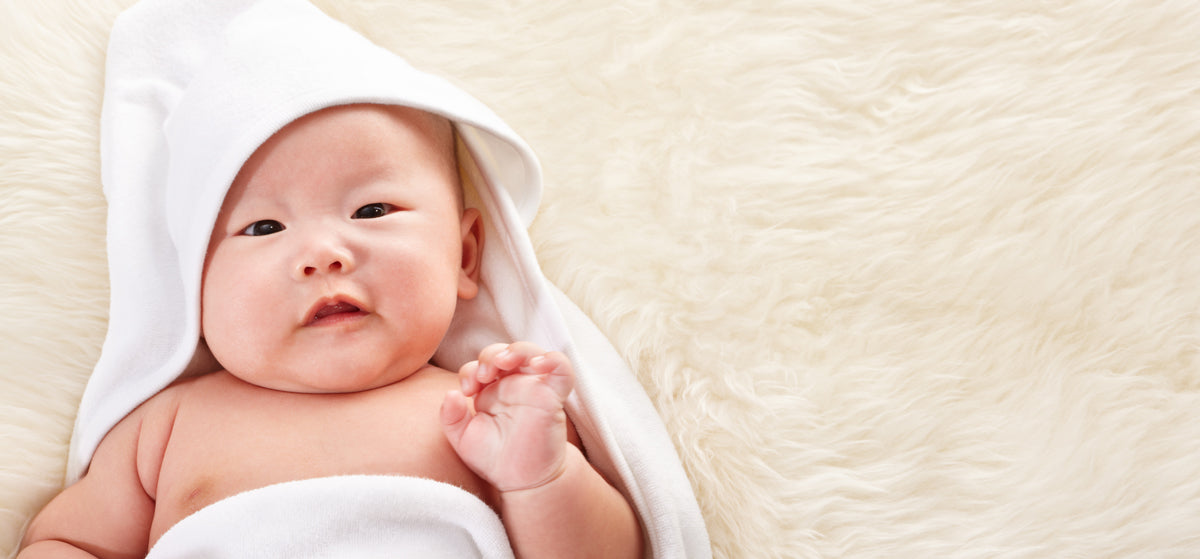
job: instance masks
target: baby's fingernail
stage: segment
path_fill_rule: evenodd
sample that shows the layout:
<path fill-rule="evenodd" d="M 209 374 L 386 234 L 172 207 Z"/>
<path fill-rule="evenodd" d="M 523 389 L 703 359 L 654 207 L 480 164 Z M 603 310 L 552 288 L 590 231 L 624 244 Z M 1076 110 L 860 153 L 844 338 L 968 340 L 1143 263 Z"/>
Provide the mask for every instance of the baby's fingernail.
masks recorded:
<path fill-rule="evenodd" d="M 460 381 L 461 392 L 465 395 L 468 392 L 470 384 L 468 378 L 461 378 Z"/>
<path fill-rule="evenodd" d="M 532 357 L 529 361 L 529 365 L 532 367 L 538 367 L 547 359 L 543 356 L 539 356 Z"/>

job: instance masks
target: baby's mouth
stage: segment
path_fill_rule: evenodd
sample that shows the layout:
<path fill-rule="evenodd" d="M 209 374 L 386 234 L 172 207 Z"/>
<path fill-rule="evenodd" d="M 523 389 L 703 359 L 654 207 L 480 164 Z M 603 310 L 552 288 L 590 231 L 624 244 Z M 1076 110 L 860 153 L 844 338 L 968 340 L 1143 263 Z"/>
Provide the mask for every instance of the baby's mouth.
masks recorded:
<path fill-rule="evenodd" d="M 305 326 L 310 326 L 339 323 L 345 320 L 365 314 L 357 305 L 343 301 L 332 301 L 334 302 L 319 303 L 316 305 L 315 310 L 310 313 L 310 317 Z"/>

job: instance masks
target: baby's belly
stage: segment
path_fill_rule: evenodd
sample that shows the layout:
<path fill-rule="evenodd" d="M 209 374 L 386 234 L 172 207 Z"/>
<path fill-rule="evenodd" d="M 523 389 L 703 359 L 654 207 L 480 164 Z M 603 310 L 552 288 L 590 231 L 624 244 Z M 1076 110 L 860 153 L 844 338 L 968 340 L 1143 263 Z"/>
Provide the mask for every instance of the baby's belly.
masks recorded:
<path fill-rule="evenodd" d="M 494 496 L 489 486 L 463 464 L 444 437 L 437 417 L 442 394 L 457 381 L 451 376 L 401 391 L 384 389 L 351 395 L 289 395 L 244 389 L 245 393 L 208 393 L 203 386 L 180 405 L 163 461 L 157 486 L 156 507 L 150 542 L 152 546 L 163 533 L 184 518 L 223 499 L 255 489 L 291 481 L 347 475 L 385 475 L 423 478 L 454 485 L 472 494 L 494 508 Z"/>
<path fill-rule="evenodd" d="M 390 475 L 422 478 L 454 485 L 471 493 L 490 505 L 492 500 L 488 486 L 458 461 L 453 462 L 429 462 L 422 468 L 388 468 L 370 464 L 360 468 L 339 467 L 329 468 L 291 464 L 253 471 L 233 471 L 211 474 L 198 474 L 181 480 L 172 487 L 165 488 L 166 498 L 157 501 L 156 518 L 164 515 L 164 521 L 178 520 L 224 498 L 253 489 L 290 481 L 345 475 Z"/>

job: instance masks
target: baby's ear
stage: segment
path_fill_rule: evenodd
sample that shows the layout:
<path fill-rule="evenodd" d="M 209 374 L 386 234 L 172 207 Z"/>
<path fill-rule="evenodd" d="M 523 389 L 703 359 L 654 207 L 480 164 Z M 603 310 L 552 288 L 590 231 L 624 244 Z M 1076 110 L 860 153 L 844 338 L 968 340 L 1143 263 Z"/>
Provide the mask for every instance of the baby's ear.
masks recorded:
<path fill-rule="evenodd" d="M 461 225 L 462 256 L 458 290 L 458 298 L 467 300 L 472 299 L 478 294 L 481 264 L 485 237 L 482 215 L 477 208 L 468 208 L 464 210 Z"/>

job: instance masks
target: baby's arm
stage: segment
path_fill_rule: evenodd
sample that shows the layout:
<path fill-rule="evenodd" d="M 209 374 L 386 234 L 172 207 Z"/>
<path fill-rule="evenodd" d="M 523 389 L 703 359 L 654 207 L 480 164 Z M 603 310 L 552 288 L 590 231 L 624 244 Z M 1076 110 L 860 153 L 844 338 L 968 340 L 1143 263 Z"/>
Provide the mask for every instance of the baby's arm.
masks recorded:
<path fill-rule="evenodd" d="M 153 444 L 143 446 L 141 460 L 139 460 L 139 439 L 154 438 L 155 429 L 147 427 L 148 406 L 142 406 L 118 423 L 104 438 L 95 453 L 88 474 L 56 496 L 34 519 L 26 532 L 18 559 L 29 559 L 41 557 L 70 558 L 106 558 L 145 557 L 155 504 L 139 472 L 139 461 L 143 467 L 155 459 L 150 451 Z"/>
<path fill-rule="evenodd" d="M 591 467 L 578 448 L 568 442 L 568 421 L 562 405 L 575 383 L 569 359 L 557 352 L 546 353 L 534 344 L 521 342 L 509 345 L 496 344 L 485 349 L 477 362 L 468 363 L 458 373 L 464 389 L 447 394 L 441 417 L 448 440 L 465 463 L 500 492 L 500 514 L 516 554 L 523 559 L 538 557 L 641 557 L 641 532 L 632 509 L 619 492 Z"/>

